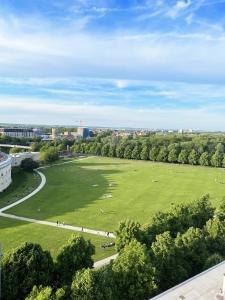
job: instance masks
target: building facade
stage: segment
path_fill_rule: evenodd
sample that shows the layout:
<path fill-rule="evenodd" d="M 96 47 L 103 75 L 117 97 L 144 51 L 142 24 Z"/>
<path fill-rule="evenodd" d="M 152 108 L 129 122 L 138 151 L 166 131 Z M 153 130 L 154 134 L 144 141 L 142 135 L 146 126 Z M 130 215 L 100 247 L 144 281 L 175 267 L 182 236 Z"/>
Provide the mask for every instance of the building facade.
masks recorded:
<path fill-rule="evenodd" d="M 37 135 L 35 133 L 32 129 L 22 128 L 0 128 L 0 135 L 5 136 L 7 136 L 17 138 L 33 138 Z"/>
<path fill-rule="evenodd" d="M 81 127 L 79 127 L 77 131 L 78 135 L 79 135 L 83 138 L 88 138 L 89 136 L 89 128 Z"/>
<path fill-rule="evenodd" d="M 5 154 L 1 152 L 0 153 L 0 192 L 3 192 L 11 183 L 12 182 L 11 175 L 12 160 L 11 156 Z"/>

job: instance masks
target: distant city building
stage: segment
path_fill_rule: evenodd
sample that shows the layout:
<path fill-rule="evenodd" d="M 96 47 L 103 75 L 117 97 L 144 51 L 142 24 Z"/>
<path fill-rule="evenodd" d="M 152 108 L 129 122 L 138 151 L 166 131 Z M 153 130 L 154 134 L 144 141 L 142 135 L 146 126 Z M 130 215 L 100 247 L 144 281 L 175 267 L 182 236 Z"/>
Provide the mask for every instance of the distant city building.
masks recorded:
<path fill-rule="evenodd" d="M 89 128 L 81 127 L 79 127 L 77 131 L 77 134 L 81 136 L 83 138 L 88 138 L 89 136 Z"/>
<path fill-rule="evenodd" d="M 0 135 L 5 136 L 13 137 L 18 138 L 33 138 L 35 137 L 35 133 L 32 129 L 24 128 L 0 128 Z"/>
<path fill-rule="evenodd" d="M 58 135 L 58 129 L 56 128 L 52 128 L 52 138 L 53 140 L 57 139 Z"/>

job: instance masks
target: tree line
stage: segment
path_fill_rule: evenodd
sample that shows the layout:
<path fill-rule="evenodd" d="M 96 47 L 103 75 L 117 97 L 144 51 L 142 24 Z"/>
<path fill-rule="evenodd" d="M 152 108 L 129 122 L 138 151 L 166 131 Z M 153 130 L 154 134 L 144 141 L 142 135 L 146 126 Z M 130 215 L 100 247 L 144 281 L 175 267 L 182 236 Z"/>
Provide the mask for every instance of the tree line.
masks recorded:
<path fill-rule="evenodd" d="M 125 220 L 120 223 L 116 232 L 116 249 L 118 253 L 118 257 L 108 265 L 94 270 L 92 256 L 95 250 L 92 244 L 79 235 L 73 235 L 66 245 L 62 247 L 54 262 L 49 252 L 42 249 L 40 245 L 31 243 L 26 243 L 3 256 L 2 269 L 2 282 L 3 300 L 23 299 L 30 300 L 56 300 L 63 299 L 96 300 L 107 299 L 112 300 L 127 299 L 133 300 L 148 299 L 173 286 L 224 260 L 225 256 L 225 200 L 216 208 L 212 206 L 208 194 L 198 200 L 188 204 L 181 204 L 177 206 L 171 203 L 171 210 L 155 214 L 148 224 L 143 224 L 130 220 Z"/>
<path fill-rule="evenodd" d="M 107 135 L 98 135 L 97 137 L 86 140 L 78 141 L 72 146 L 72 150 L 77 153 L 100 155 L 100 156 L 111 157 L 140 160 L 146 160 L 162 162 L 196 165 L 218 167 L 225 167 L 225 135 L 208 134 L 202 135 L 198 134 L 186 135 L 159 135 L 155 134 L 145 137 L 120 137 L 114 136 L 110 133 Z"/>

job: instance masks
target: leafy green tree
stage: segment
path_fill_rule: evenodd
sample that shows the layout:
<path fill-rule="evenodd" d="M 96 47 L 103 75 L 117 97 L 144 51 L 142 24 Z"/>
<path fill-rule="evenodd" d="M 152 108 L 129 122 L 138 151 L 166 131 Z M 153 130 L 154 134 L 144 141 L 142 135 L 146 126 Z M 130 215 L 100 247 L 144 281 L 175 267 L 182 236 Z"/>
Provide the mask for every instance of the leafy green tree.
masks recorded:
<path fill-rule="evenodd" d="M 216 152 L 221 153 L 219 154 L 224 154 L 224 144 L 222 143 L 218 143 L 216 146 Z"/>
<path fill-rule="evenodd" d="M 20 167 L 24 170 L 30 172 L 31 172 L 35 169 L 39 167 L 39 163 L 36 161 L 35 161 L 31 158 L 27 158 L 23 160 L 22 161 Z"/>
<path fill-rule="evenodd" d="M 223 221 L 221 221 L 217 218 L 213 218 L 215 219 L 210 219 L 206 224 L 205 229 L 204 227 L 206 234 L 207 232 L 207 237 L 206 237 L 208 248 L 211 254 L 217 253 L 223 256 L 224 258 L 225 254 L 225 222 Z"/>
<path fill-rule="evenodd" d="M 193 149 L 189 155 L 188 158 L 189 164 L 193 165 L 197 165 L 198 163 L 198 155 L 196 151 L 196 150 Z"/>
<path fill-rule="evenodd" d="M 119 158 L 123 158 L 124 156 L 124 147 L 120 145 L 117 145 L 116 150 L 116 157 Z"/>
<path fill-rule="evenodd" d="M 203 166 L 209 166 L 209 156 L 208 152 L 203 152 L 200 157 L 199 162 L 200 165 Z"/>
<path fill-rule="evenodd" d="M 164 146 L 165 147 L 161 147 L 157 157 L 157 161 L 164 162 L 166 162 L 168 157 L 168 152 L 166 147 Z"/>
<path fill-rule="evenodd" d="M 144 145 L 142 148 L 142 150 L 140 156 L 142 160 L 148 160 L 149 158 L 149 150 L 147 146 L 148 145 Z"/>
<path fill-rule="evenodd" d="M 56 259 L 56 268 L 58 276 L 59 282 L 66 284 L 70 284 L 73 276 L 76 271 L 84 268 L 93 267 L 93 262 L 92 255 L 96 252 L 94 247 L 89 240 L 87 242 L 81 235 L 72 235 L 67 244 L 62 247 Z"/>
<path fill-rule="evenodd" d="M 130 243 L 133 239 L 137 239 L 138 241 L 142 241 L 143 239 L 143 233 L 142 231 L 139 223 L 131 220 L 120 221 L 117 231 L 116 229 L 116 248 L 118 252 L 122 250 L 125 246 L 126 245 Z"/>
<path fill-rule="evenodd" d="M 189 272 L 188 262 L 185 264 L 182 253 L 176 245 L 174 240 L 171 236 L 169 232 L 165 232 L 156 236 L 156 240 L 151 244 L 152 261 L 157 271 L 157 276 L 159 280 L 158 284 L 161 291 L 165 290 L 184 280 L 188 277 L 188 270 Z"/>
<path fill-rule="evenodd" d="M 64 298 L 65 294 L 65 292 L 63 288 L 57 289 L 55 293 L 52 288 L 53 287 L 46 286 L 48 287 L 44 287 L 40 286 L 41 287 L 34 286 L 31 292 L 26 298 L 25 300 L 59 300 Z"/>
<path fill-rule="evenodd" d="M 178 157 L 177 156 L 177 152 L 175 148 L 171 149 L 168 155 L 168 162 L 174 163 L 177 162 Z"/>
<path fill-rule="evenodd" d="M 212 156 L 211 161 L 211 165 L 214 167 L 220 167 L 222 166 L 223 158 L 223 154 L 219 153 L 221 152 L 216 151 Z"/>
<path fill-rule="evenodd" d="M 14 147 L 12 148 L 10 148 L 10 152 L 9 150 L 10 154 L 14 154 L 18 153 L 23 152 L 23 149 Z"/>
<path fill-rule="evenodd" d="M 109 284 L 108 283 L 109 279 L 108 276 L 110 276 L 109 272 L 106 272 L 104 268 L 101 268 L 96 270 L 90 269 L 85 269 L 81 270 L 76 273 L 71 286 L 71 293 L 72 299 L 83 300 L 102 300 L 109 299 L 114 300 L 112 290 Z"/>
<path fill-rule="evenodd" d="M 217 253 L 215 253 L 213 254 L 207 258 L 207 259 L 205 263 L 203 269 L 206 270 L 222 262 L 223 260 L 224 262 L 224 257 L 223 257 L 219 254 Z"/>
<path fill-rule="evenodd" d="M 139 160 L 140 158 L 140 153 L 141 153 L 139 145 L 135 145 L 132 151 L 132 158 L 135 159 Z"/>
<path fill-rule="evenodd" d="M 43 251 L 40 245 L 36 244 L 29 243 L 25 243 L 7 255 L 3 257 L 2 270 L 2 283 L 3 299 L 9 300 L 22 299 L 30 292 L 34 285 L 46 285 L 51 284 L 53 278 L 54 264 L 51 256 L 48 251 Z"/>
<path fill-rule="evenodd" d="M 155 269 L 152 267 L 149 256 L 146 250 L 146 247 L 137 241 L 133 240 L 127 245 L 123 249 L 120 254 L 113 263 L 112 270 L 114 274 L 114 284 L 116 285 L 119 297 L 119 299 L 125 299 L 129 300 L 138 299 L 148 299 L 152 296 L 155 291 L 156 287 L 155 278 Z"/>
<path fill-rule="evenodd" d="M 132 150 L 131 145 L 127 145 L 124 152 L 124 158 L 127 159 L 131 159 L 132 157 Z"/>
<path fill-rule="evenodd" d="M 109 150 L 110 146 L 107 144 L 106 144 L 102 146 L 101 155 L 107 157 L 109 154 Z"/>
<path fill-rule="evenodd" d="M 45 163 L 50 163 L 55 161 L 59 158 L 57 149 L 54 147 L 52 146 L 46 149 L 41 150 L 40 155 L 40 160 Z"/>
<path fill-rule="evenodd" d="M 189 276 L 192 276 L 201 272 L 205 263 L 205 261 L 209 255 L 206 242 L 205 241 L 205 237 L 203 229 L 190 227 L 185 233 L 181 235 L 179 233 L 178 235 L 175 242 L 183 252 L 183 256 L 190 269 L 189 272 Z"/>
<path fill-rule="evenodd" d="M 189 155 L 187 150 L 183 149 L 179 154 L 178 158 L 178 162 L 182 164 L 187 164 L 188 162 L 188 155 Z"/>
<path fill-rule="evenodd" d="M 114 145 L 110 145 L 109 152 L 109 157 L 116 157 L 116 146 Z"/>
<path fill-rule="evenodd" d="M 149 156 L 149 160 L 154 161 L 158 160 L 157 159 L 158 151 L 159 151 L 157 147 L 153 147 L 150 149 Z"/>

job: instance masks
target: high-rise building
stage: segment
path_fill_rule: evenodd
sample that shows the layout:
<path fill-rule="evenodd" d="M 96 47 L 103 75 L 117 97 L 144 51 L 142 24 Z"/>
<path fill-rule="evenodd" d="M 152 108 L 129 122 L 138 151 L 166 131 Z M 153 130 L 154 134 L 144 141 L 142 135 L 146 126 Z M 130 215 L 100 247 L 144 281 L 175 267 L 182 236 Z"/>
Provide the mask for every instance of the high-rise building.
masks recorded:
<path fill-rule="evenodd" d="M 89 128 L 81 127 L 79 127 L 77 131 L 78 135 L 79 135 L 83 138 L 88 138 L 89 136 Z"/>

